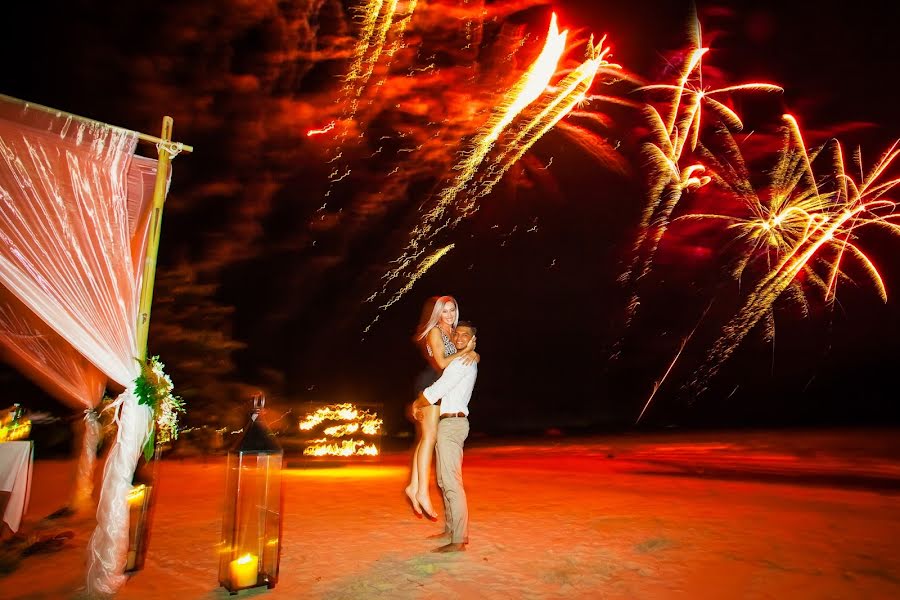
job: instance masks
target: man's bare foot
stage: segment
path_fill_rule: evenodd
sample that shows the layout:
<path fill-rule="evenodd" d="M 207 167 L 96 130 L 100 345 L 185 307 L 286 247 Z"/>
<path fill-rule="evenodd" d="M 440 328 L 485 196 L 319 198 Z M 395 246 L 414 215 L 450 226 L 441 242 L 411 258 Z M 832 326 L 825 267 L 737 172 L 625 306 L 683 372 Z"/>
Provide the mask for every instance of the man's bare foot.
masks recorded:
<path fill-rule="evenodd" d="M 451 538 L 451 534 L 445 531 L 439 533 L 433 534 L 426 537 L 426 539 L 439 540 L 445 540 L 449 541 Z"/>
<path fill-rule="evenodd" d="M 412 485 L 405 487 L 405 493 L 411 503 L 413 509 L 417 516 L 421 516 L 422 514 L 421 508 L 416 498 L 415 489 Z"/>
<path fill-rule="evenodd" d="M 430 498 L 425 492 L 425 494 L 419 493 L 416 494 L 416 500 L 420 508 L 425 515 L 433 520 L 437 520 L 437 514 L 432 506 Z"/>
<path fill-rule="evenodd" d="M 432 552 L 439 553 L 460 552 L 466 550 L 465 544 L 461 543 L 450 543 L 443 546 L 433 549 Z"/>

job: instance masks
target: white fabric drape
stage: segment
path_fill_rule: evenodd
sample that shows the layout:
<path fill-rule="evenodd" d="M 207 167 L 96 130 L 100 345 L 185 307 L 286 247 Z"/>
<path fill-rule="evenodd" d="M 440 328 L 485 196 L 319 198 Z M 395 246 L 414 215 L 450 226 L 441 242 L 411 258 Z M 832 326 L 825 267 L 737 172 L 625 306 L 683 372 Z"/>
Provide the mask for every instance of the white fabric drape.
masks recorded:
<path fill-rule="evenodd" d="M 86 417 L 79 422 L 81 447 L 77 465 L 74 489 L 70 506 L 80 512 L 91 510 L 97 447 L 101 429 L 94 409 L 102 398 L 107 379 L 102 373 L 4 287 L 0 284 L 0 356 L 61 402 L 73 408 L 86 410 Z M 141 278 L 157 160 L 135 155 L 127 174 L 127 203 L 128 225 L 135 281 Z"/>
<path fill-rule="evenodd" d="M 84 432 L 79 438 L 82 442 L 72 499 L 70 506 L 79 512 L 88 511 L 92 505 L 94 467 L 100 429 L 92 409 L 101 401 L 107 378 L 60 336 L 41 320 L 5 288 L 0 285 L 0 355 L 39 386 L 66 405 L 76 409 L 91 411 L 92 421 L 84 421 Z"/>
<path fill-rule="evenodd" d="M 87 583 L 89 592 L 113 593 L 122 585 L 128 529 L 127 495 L 142 445 L 148 434 L 151 416 L 148 408 L 137 403 L 133 393 L 133 382 L 140 371 L 137 358 L 136 329 L 141 274 L 149 211 L 149 194 L 134 183 L 153 174 L 152 161 L 133 158 L 138 136 L 134 133 L 0 96 L 0 283 L 83 357 L 125 390 L 116 401 L 118 433 L 106 465 L 97 514 L 98 524 L 89 546 Z"/>
<path fill-rule="evenodd" d="M 74 409 L 94 408 L 100 400 L 106 383 L 106 377 L 60 336 L 34 314 L 5 287 L 0 286 L 0 352 L 5 360 L 14 366 L 39 386 L 64 404 Z"/>
<path fill-rule="evenodd" d="M 136 339 L 137 290 L 127 207 L 127 173 L 137 142 L 136 134 L 63 114 L 58 116 L 0 96 L 0 282 L 108 377 L 125 388 L 138 374 Z"/>

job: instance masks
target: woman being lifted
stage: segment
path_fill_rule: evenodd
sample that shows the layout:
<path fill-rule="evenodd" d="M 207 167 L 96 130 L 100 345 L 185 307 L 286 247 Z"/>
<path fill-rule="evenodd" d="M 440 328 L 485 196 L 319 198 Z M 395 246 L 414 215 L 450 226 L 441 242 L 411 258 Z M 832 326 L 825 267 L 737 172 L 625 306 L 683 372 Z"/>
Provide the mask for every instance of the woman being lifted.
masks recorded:
<path fill-rule="evenodd" d="M 417 331 L 415 338 L 417 344 L 424 342 L 424 352 L 430 366 L 428 370 L 420 374 L 416 381 L 416 391 L 420 392 L 435 382 L 450 362 L 457 359 L 470 363 L 479 359 L 479 355 L 475 351 L 474 337 L 465 348 L 458 351 L 451 341 L 451 335 L 459 320 L 459 305 L 452 296 L 442 296 L 429 299 L 423 310 L 423 321 Z M 440 411 L 439 402 L 423 409 L 424 417 L 418 424 L 420 431 L 419 441 L 413 455 L 410 482 L 405 491 L 416 514 L 424 513 L 434 520 L 437 515 L 431 503 L 429 490 L 430 470 L 435 444 Z"/>

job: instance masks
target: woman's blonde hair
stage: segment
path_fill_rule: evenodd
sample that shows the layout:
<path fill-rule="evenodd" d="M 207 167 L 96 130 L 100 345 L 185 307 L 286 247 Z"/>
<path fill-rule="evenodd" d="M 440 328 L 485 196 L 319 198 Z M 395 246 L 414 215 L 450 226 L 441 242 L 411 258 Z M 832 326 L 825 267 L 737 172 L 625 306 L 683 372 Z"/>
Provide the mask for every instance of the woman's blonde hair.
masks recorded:
<path fill-rule="evenodd" d="M 430 330 L 438 324 L 442 312 L 445 306 L 448 302 L 452 302 L 456 308 L 456 317 L 452 326 L 455 328 L 459 320 L 459 305 L 455 298 L 447 295 L 448 296 L 432 297 L 426 303 L 423 309 L 423 317 L 427 314 L 427 307 L 433 302 L 433 308 L 426 322 L 425 318 L 417 331 L 416 340 L 419 341 L 425 338 Z"/>

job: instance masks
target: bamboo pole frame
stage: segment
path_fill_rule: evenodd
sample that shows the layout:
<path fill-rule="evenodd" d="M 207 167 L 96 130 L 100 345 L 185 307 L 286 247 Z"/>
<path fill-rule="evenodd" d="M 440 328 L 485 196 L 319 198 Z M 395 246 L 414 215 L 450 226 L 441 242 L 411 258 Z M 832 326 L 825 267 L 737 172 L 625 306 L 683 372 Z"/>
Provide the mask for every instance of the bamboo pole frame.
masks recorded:
<path fill-rule="evenodd" d="M 137 327 L 137 344 L 138 358 L 143 364 L 147 358 L 147 346 L 151 309 L 154 287 L 162 220 L 162 215 L 166 196 L 169 168 L 172 157 L 172 138 L 173 118 L 165 115 L 162 123 L 161 134 L 159 138 L 145 134 L 138 133 L 139 139 L 156 144 L 159 156 L 153 194 L 147 245 L 144 261 Z M 193 147 L 177 144 L 178 151 L 192 151 Z"/>
<path fill-rule="evenodd" d="M 142 275 L 136 338 L 138 359 L 143 365 L 147 358 L 149 327 L 161 230 L 163 209 L 165 204 L 170 163 L 172 158 L 180 151 L 192 151 L 193 147 L 172 143 L 173 118 L 165 115 L 162 122 L 160 138 L 138 133 L 138 139 L 156 144 L 158 155 L 157 170 L 154 185 L 148 235 Z M 150 522 L 156 493 L 155 484 L 157 479 L 160 453 L 160 447 L 156 446 L 153 460 L 153 467 L 149 475 L 149 484 L 146 488 L 133 534 L 129 532 L 128 549 L 125 567 L 125 573 L 142 570 L 149 537 Z"/>
<path fill-rule="evenodd" d="M 7 100 L 11 100 L 22 105 L 27 109 L 35 109 L 55 115 L 64 115 L 77 121 L 90 124 L 98 124 L 120 132 L 124 132 L 136 135 L 139 140 L 155 144 L 160 144 L 164 142 L 171 143 L 171 139 L 166 139 L 106 123 L 93 119 L 77 115 L 32 102 L 26 101 L 10 96 L 4 94 L 0 94 L 0 98 Z M 182 152 L 193 152 L 193 146 L 178 143 L 179 150 Z M 167 118 L 171 120 L 171 117 L 164 117 Z"/>

